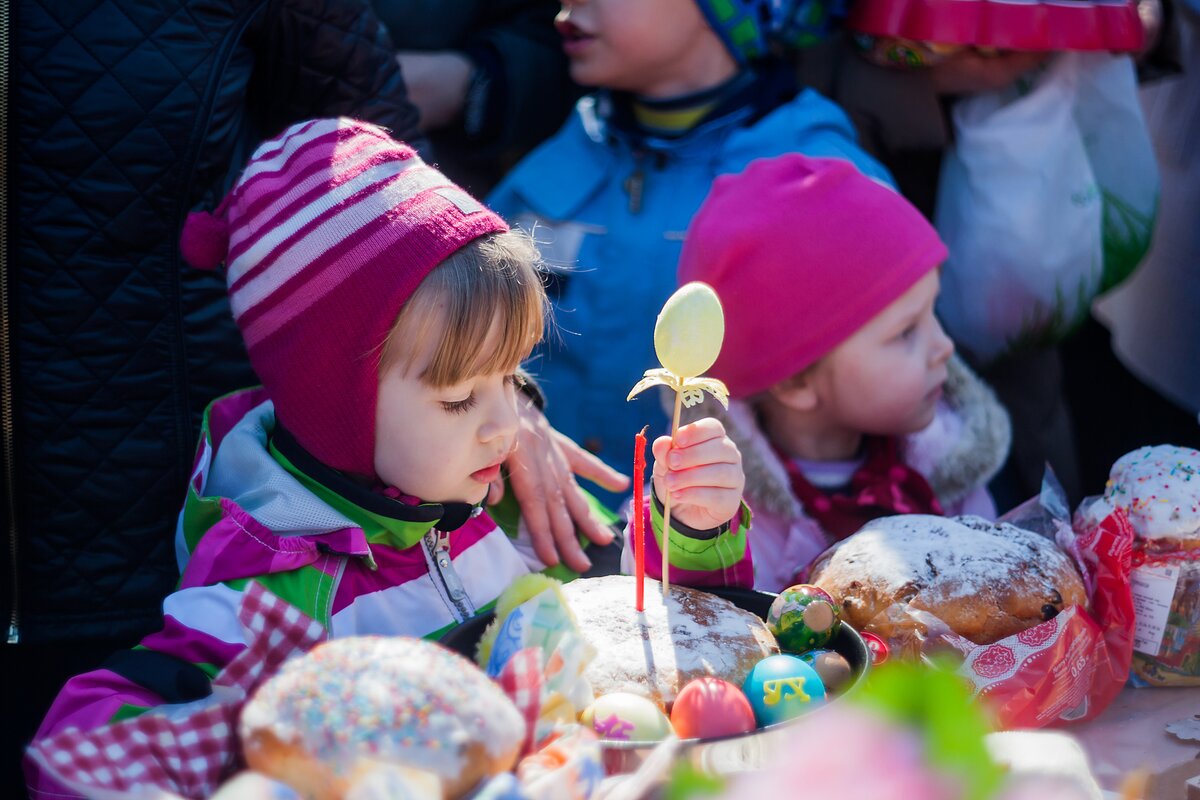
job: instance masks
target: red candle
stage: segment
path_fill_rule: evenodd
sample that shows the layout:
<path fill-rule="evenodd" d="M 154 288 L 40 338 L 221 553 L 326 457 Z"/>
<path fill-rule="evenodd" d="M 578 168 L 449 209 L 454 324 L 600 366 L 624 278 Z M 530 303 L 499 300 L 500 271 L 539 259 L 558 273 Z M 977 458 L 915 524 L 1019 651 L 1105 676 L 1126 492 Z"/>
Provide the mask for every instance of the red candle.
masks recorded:
<path fill-rule="evenodd" d="M 635 448 L 633 472 L 633 502 L 632 506 L 635 567 L 636 599 L 636 610 L 641 613 L 644 609 L 645 543 L 643 499 L 644 473 L 646 465 L 645 456 L 646 436 L 645 438 L 646 426 L 635 437 Z"/>

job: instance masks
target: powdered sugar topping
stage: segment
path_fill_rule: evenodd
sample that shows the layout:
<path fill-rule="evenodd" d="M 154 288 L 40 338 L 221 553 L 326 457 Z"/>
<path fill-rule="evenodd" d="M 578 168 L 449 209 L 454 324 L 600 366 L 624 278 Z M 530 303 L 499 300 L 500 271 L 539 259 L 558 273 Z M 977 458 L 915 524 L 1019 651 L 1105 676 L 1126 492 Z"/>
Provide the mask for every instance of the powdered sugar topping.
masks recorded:
<path fill-rule="evenodd" d="M 947 518 L 930 515 L 898 515 L 878 519 L 839 544 L 831 555 L 822 558 L 820 570 L 836 569 L 842 574 L 852 574 L 865 583 L 884 586 L 910 586 L 914 592 L 935 590 L 946 599 L 971 596 L 1009 583 L 1014 575 L 1031 568 L 1052 573 L 1070 564 L 1067 558 L 1052 542 L 1032 532 L 1005 523 L 995 523 L 973 516 Z"/>
<path fill-rule="evenodd" d="M 688 678 L 711 674 L 739 684 L 756 661 L 779 651 L 774 639 L 760 618 L 715 595 L 679 586 L 672 586 L 667 600 L 662 598 L 661 583 L 646 579 L 644 610 L 640 615 L 634 608 L 635 580 L 632 576 L 610 576 L 577 580 L 562 587 L 583 633 L 598 653 L 585 675 L 594 686 L 606 692 L 619 691 L 656 695 L 669 704 Z"/>

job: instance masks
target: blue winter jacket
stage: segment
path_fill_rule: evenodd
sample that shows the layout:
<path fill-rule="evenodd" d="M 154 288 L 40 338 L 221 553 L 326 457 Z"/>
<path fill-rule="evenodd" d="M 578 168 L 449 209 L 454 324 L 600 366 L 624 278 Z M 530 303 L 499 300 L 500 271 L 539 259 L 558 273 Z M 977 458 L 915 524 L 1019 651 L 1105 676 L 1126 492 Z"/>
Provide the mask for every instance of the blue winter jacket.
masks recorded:
<path fill-rule="evenodd" d="M 857 146 L 853 126 L 837 105 L 809 89 L 764 114 L 749 105 L 708 121 L 678 139 L 646 139 L 614 124 L 616 103 L 606 92 L 585 96 L 562 130 L 517 165 L 487 200 L 496 211 L 533 234 L 554 274 L 551 287 L 556 326 L 528 366 L 546 395 L 549 419 L 558 429 L 627 474 L 631 466 L 634 434 L 646 423 L 651 437 L 668 431 L 669 419 L 660 399 L 650 391 L 627 403 L 625 396 L 646 369 L 658 366 L 653 349 L 653 327 L 659 309 L 676 287 L 676 269 L 686 229 L 717 175 L 741 171 L 751 160 L 793 152 L 849 159 L 866 173 L 890 182 L 889 173 Z"/>

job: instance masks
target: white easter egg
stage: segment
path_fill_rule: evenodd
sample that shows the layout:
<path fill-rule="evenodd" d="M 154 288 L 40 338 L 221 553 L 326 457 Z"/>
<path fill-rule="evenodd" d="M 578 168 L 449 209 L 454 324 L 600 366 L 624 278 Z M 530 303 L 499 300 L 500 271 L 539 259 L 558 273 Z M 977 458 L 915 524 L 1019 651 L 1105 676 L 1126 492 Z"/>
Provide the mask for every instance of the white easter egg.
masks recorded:
<path fill-rule="evenodd" d="M 602 739 L 625 741 L 660 741 L 673 732 L 669 720 L 656 704 L 642 696 L 624 692 L 614 692 L 597 698 L 581 715 L 581 723 L 591 726 Z"/>
<path fill-rule="evenodd" d="M 710 286 L 701 282 L 690 282 L 681 287 L 667 300 L 658 316 L 654 332 L 655 351 L 662 366 L 675 375 L 682 378 L 699 376 L 712 366 L 720 352 L 724 334 L 724 315 L 719 298 Z"/>

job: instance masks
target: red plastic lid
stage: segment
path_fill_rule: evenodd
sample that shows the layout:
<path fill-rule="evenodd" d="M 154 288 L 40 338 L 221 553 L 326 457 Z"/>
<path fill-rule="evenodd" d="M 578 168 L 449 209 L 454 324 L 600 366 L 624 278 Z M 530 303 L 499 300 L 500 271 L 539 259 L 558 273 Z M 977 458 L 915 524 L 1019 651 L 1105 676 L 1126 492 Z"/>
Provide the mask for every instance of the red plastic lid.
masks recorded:
<path fill-rule="evenodd" d="M 873 633 L 864 631 L 859 634 L 866 644 L 871 655 L 872 665 L 876 666 L 886 662 L 889 656 L 889 649 L 885 641 L 879 636 Z"/>
<path fill-rule="evenodd" d="M 1142 48 L 1144 33 L 1134 0 L 1059 0 L 1055 2 L 1004 0 L 854 0 L 846 24 L 851 30 L 880 37 L 895 37 L 924 42 L 1013 50 L 1040 51 L 1095 51 L 1136 52 Z"/>

